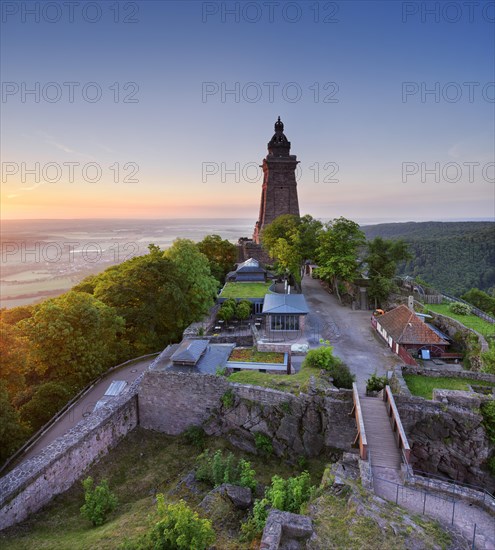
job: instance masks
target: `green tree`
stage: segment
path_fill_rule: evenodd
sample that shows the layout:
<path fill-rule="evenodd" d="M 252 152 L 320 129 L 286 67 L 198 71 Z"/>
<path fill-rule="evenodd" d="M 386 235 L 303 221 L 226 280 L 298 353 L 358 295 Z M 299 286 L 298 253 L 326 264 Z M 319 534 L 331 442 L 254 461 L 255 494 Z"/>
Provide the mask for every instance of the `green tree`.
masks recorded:
<path fill-rule="evenodd" d="M 80 509 L 81 515 L 90 521 L 95 526 L 101 526 L 106 520 L 108 515 L 117 507 L 118 503 L 116 496 L 110 491 L 107 480 L 103 480 L 100 484 L 95 487 L 92 477 L 87 477 L 82 483 L 85 494 L 85 503 Z"/>
<path fill-rule="evenodd" d="M 189 323 L 198 320 L 207 313 L 214 303 L 218 287 L 218 281 L 211 275 L 208 258 L 198 250 L 197 246 L 192 241 L 185 239 L 177 239 L 170 248 L 164 252 L 164 257 L 172 261 L 177 271 L 179 284 L 184 302 L 183 310 L 186 314 Z"/>
<path fill-rule="evenodd" d="M 208 235 L 201 241 L 197 243 L 198 250 L 208 258 L 211 274 L 219 281 L 223 283 L 228 272 L 232 270 L 237 260 L 237 250 L 236 246 L 226 239 L 222 239 L 219 235 Z"/>
<path fill-rule="evenodd" d="M 31 399 L 20 408 L 20 412 L 22 420 L 30 425 L 33 431 L 36 431 L 49 421 L 69 400 L 73 394 L 67 386 L 58 382 L 47 382 L 37 387 Z"/>
<path fill-rule="evenodd" d="M 358 224 L 345 218 L 341 217 L 325 224 L 324 228 L 319 234 L 319 243 L 317 254 L 318 267 L 317 272 L 318 276 L 327 281 L 331 284 L 340 302 L 341 300 L 338 285 L 339 280 L 348 281 L 353 281 L 358 272 L 358 251 L 363 245 L 365 241 L 364 233 L 360 230 Z"/>
<path fill-rule="evenodd" d="M 495 315 L 495 297 L 491 296 L 485 292 L 477 288 L 471 288 L 468 292 L 464 294 L 461 298 L 481 310 L 491 315 Z"/>
<path fill-rule="evenodd" d="M 241 320 L 245 320 L 248 319 L 251 313 L 252 305 L 250 304 L 252 303 L 247 300 L 241 300 L 241 301 L 237 303 L 236 307 L 235 312 L 236 317 Z"/>
<path fill-rule="evenodd" d="M 19 414 L 10 403 L 9 394 L 4 383 L 0 383 L 0 463 L 3 463 L 7 458 L 11 456 L 24 441 L 28 434 L 28 429 L 21 421 Z"/>
<path fill-rule="evenodd" d="M 297 285 L 301 282 L 305 261 L 315 258 L 318 244 L 318 236 L 322 229 L 322 223 L 307 214 L 301 218 L 293 215 L 281 215 L 263 229 L 261 236 L 262 245 L 272 258 L 276 260 L 277 271 L 281 274 L 290 273 Z"/>
<path fill-rule="evenodd" d="M 396 287 L 393 279 L 396 274 L 398 263 L 405 260 L 411 259 L 408 249 L 408 245 L 403 240 L 386 240 L 380 237 L 377 237 L 367 243 L 367 252 L 364 260 L 367 265 L 369 283 L 368 290 L 368 295 L 375 300 L 375 308 L 382 304 L 380 303 L 387 299 L 389 295 Z"/>
<path fill-rule="evenodd" d="M 87 293 L 70 291 L 58 297 L 45 301 L 35 307 L 33 316 L 20 322 L 19 325 L 31 342 L 30 359 L 37 374 L 50 380 L 63 380 L 67 386 L 77 389 L 96 377 L 116 362 L 117 352 L 116 338 L 124 328 L 124 320 L 115 314 L 115 310 Z"/>
<path fill-rule="evenodd" d="M 217 314 L 218 318 L 228 323 L 234 316 L 236 311 L 236 307 L 235 300 L 227 300 L 223 302 Z"/>
<path fill-rule="evenodd" d="M 2 315 L 0 319 L 0 379 L 5 385 L 8 391 L 11 395 L 15 395 L 25 388 L 25 376 L 29 369 L 29 363 L 28 359 L 29 351 L 29 341 L 22 333 L 18 325 L 5 322 Z"/>
<path fill-rule="evenodd" d="M 209 520 L 200 518 L 198 514 L 189 508 L 189 507 L 182 499 L 178 503 L 165 505 L 163 494 L 157 494 L 157 502 L 158 514 L 162 517 L 152 528 L 148 537 L 152 548 L 157 550 L 161 549 L 166 550 L 204 550 L 214 543 L 215 539 L 215 533 Z"/>
<path fill-rule="evenodd" d="M 180 274 L 175 262 L 165 257 L 158 247 L 150 244 L 150 252 L 146 255 L 133 258 L 110 268 L 99 275 L 94 287 L 94 294 L 97 299 L 114 308 L 117 314 L 125 320 L 125 331 L 122 336 L 122 359 L 133 357 L 159 350 L 169 342 L 179 339 L 183 330 L 193 319 L 187 308 L 187 299 L 183 292 Z"/>

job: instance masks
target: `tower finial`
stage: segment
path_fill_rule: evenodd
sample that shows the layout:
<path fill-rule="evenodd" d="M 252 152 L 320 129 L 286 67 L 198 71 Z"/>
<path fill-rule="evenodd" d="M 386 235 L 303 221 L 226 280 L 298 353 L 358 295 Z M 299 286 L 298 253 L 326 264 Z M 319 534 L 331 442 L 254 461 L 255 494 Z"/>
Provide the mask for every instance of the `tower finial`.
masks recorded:
<path fill-rule="evenodd" d="M 275 132 L 283 132 L 284 130 L 284 125 L 281 120 L 280 116 L 278 116 L 278 119 L 275 124 Z"/>

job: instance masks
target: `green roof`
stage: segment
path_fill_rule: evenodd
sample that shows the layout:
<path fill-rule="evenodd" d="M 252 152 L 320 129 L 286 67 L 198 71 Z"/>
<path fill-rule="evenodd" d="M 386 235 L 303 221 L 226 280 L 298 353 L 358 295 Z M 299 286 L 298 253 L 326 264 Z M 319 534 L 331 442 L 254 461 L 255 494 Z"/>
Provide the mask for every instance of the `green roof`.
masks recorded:
<path fill-rule="evenodd" d="M 269 287 L 271 286 L 272 282 L 227 282 L 220 295 L 221 298 L 263 298 L 268 292 Z"/>

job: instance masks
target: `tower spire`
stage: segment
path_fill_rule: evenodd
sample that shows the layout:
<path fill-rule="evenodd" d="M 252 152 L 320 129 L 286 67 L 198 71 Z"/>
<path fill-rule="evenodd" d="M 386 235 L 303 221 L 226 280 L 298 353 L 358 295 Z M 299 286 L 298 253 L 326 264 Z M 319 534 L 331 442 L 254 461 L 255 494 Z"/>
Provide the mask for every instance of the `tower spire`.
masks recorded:
<path fill-rule="evenodd" d="M 260 207 L 259 218 L 255 226 L 253 237 L 254 242 L 259 244 L 261 230 L 279 216 L 285 214 L 299 215 L 299 210 L 297 190 L 297 183 L 295 177 L 295 172 L 298 162 L 295 155 L 290 155 L 290 149 L 291 145 L 284 133 L 284 125 L 279 116 L 274 126 L 275 132 L 268 144 L 268 154 L 264 160 L 262 166 L 264 174 Z"/>

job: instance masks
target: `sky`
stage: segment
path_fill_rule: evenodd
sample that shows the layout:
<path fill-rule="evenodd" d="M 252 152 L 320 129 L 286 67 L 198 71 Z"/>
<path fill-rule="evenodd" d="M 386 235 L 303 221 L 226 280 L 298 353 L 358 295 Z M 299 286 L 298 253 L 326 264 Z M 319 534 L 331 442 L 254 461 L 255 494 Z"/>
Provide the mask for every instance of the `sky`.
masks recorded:
<path fill-rule="evenodd" d="M 297 174 L 300 211 L 321 218 L 347 217 L 357 221 L 376 220 L 393 221 L 495 218 L 495 2 L 345 1 L 341 2 L 283 1 L 202 2 L 198 1 L 2 1 L 0 55 L 2 89 L 0 138 L 1 168 L 1 214 L 3 219 L 50 218 L 257 218 L 262 182 L 261 165 L 278 115 L 300 163 Z"/>

